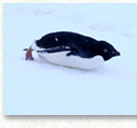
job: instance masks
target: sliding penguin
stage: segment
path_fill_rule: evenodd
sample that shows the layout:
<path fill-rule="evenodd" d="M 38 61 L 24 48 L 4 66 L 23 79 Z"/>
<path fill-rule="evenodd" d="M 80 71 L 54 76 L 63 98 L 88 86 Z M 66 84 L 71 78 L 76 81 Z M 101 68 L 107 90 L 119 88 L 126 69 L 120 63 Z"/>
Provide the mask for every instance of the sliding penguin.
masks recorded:
<path fill-rule="evenodd" d="M 61 65 L 69 67 L 82 69 L 89 70 L 94 69 L 100 66 L 105 62 L 103 61 L 107 61 L 113 57 L 118 56 L 120 56 L 120 52 L 117 51 L 112 45 L 105 41 L 98 41 L 92 38 L 78 33 L 70 32 L 53 32 L 55 33 L 50 33 L 44 36 L 40 39 L 35 41 L 27 50 L 26 55 L 26 60 L 31 59 L 29 60 L 33 60 L 32 51 L 36 51 L 41 59 L 43 59 L 49 62 L 54 64 Z"/>

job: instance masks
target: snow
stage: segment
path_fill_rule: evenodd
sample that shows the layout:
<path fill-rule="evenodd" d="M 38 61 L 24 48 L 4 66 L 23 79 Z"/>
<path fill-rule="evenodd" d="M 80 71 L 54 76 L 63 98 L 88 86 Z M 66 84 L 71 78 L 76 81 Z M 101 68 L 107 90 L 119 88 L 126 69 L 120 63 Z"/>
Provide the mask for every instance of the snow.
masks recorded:
<path fill-rule="evenodd" d="M 3 90 L 4 114 L 7 115 L 49 115 L 57 115 L 55 114 L 64 115 L 66 114 L 71 115 L 91 115 L 89 114 L 98 115 L 133 115 L 137 114 L 136 94 L 137 94 L 136 88 L 137 68 L 137 51 L 136 53 L 137 45 L 137 19 L 136 15 L 137 9 L 137 4 L 4 4 L 3 19 Z M 72 31 L 87 35 L 99 40 L 105 40 L 111 43 L 121 54 L 121 56 L 113 58 L 105 63 L 104 65 L 97 69 L 90 71 L 81 70 L 68 68 L 47 63 L 39 58 L 35 52 L 33 53 L 35 60 L 33 61 L 26 61 L 23 49 L 30 46 L 35 40 L 48 33 L 58 31 Z"/>

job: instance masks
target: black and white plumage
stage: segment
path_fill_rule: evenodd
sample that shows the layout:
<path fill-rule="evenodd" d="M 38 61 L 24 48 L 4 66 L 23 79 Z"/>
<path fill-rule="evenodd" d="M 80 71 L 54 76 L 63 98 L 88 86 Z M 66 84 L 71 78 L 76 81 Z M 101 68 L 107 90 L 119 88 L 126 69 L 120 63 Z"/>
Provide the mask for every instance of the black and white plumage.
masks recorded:
<path fill-rule="evenodd" d="M 82 35 L 77 33 L 71 32 L 53 32 L 55 33 L 50 33 L 44 36 L 40 39 L 35 41 L 31 46 L 31 51 L 33 50 L 37 52 L 40 57 L 40 58 L 45 59 L 49 62 L 56 64 L 57 64 L 70 67 L 85 69 L 93 69 L 101 65 L 102 65 L 103 62 L 108 60 L 115 56 L 119 56 L 120 54 L 113 46 L 105 41 L 98 41 L 90 37 Z M 31 52 L 27 52 L 26 57 L 26 59 L 32 59 L 32 57 Z"/>

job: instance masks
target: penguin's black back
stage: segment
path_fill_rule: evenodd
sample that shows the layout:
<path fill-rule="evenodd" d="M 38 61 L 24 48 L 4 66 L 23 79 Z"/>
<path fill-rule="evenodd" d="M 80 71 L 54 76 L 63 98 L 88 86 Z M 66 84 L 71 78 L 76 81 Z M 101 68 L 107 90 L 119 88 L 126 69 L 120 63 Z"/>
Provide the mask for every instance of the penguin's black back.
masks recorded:
<path fill-rule="evenodd" d="M 53 32 L 55 33 L 51 33 L 44 36 L 39 40 L 36 41 L 37 45 L 42 48 L 48 48 L 60 46 L 62 45 L 66 46 L 75 47 L 73 46 L 79 47 L 77 46 L 86 45 L 87 43 L 88 47 L 90 43 L 92 45 L 95 44 L 97 41 L 96 40 L 90 37 L 85 36 L 77 33 L 71 32 Z"/>
<path fill-rule="evenodd" d="M 93 57 L 96 53 L 97 48 L 95 47 L 97 47 L 97 43 L 98 41 L 90 37 L 85 36 L 77 33 L 71 32 L 53 32 L 55 33 L 51 33 L 44 36 L 40 39 L 36 41 L 36 44 L 41 48 L 46 48 L 44 49 L 51 48 L 60 47 L 70 47 L 70 50 L 71 54 L 69 55 L 76 55 L 84 58 L 88 58 Z M 61 48 L 58 50 L 56 51 L 61 51 Z M 62 50 L 63 52 L 64 48 Z"/>

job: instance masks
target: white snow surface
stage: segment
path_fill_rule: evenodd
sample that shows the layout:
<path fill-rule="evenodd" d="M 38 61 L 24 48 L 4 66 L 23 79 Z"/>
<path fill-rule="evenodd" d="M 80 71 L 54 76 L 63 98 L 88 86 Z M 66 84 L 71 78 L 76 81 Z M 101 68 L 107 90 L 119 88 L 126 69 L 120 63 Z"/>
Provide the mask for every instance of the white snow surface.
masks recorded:
<path fill-rule="evenodd" d="M 83 115 L 81 114 L 90 115 L 90 114 L 97 115 L 133 115 L 137 114 L 136 94 L 137 94 L 136 86 L 137 72 L 137 19 L 136 15 L 137 9 L 137 4 L 88 4 L 4 4 L 3 19 L 3 72 L 3 76 L 4 114 L 16 115 L 20 114 L 41 115 L 48 114 L 54 115 L 58 114 L 63 115 L 67 114 L 70 115 Z M 33 41 L 40 38 L 44 35 L 51 32 L 55 32 L 56 31 L 71 31 L 90 36 L 98 40 L 105 40 L 112 44 L 121 53 L 121 57 L 115 57 L 104 63 L 104 65 L 94 70 L 90 71 L 68 68 L 47 63 L 39 58 L 37 54 L 33 53 L 35 60 L 33 61 L 25 61 L 25 53 L 23 49 L 30 46 Z"/>

